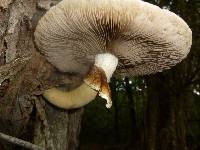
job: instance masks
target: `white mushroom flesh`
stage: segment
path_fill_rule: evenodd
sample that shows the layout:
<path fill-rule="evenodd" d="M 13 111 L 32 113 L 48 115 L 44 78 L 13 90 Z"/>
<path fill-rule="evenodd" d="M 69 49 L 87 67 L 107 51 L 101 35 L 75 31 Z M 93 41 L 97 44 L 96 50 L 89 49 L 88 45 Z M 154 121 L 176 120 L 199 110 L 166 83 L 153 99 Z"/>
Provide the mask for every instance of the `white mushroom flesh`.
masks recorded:
<path fill-rule="evenodd" d="M 101 89 L 99 91 L 99 96 L 105 99 L 106 99 L 107 102 L 106 107 L 109 108 L 112 106 L 112 102 L 111 98 L 110 89 L 108 83 L 109 81 L 110 83 L 110 78 L 111 78 L 114 72 L 115 71 L 118 64 L 118 58 L 111 54 L 107 53 L 102 53 L 104 54 L 100 54 L 96 55 L 95 60 L 95 62 L 94 66 L 98 67 L 96 68 L 100 68 L 105 72 L 106 78 L 105 80 L 105 78 L 101 78 Z"/>

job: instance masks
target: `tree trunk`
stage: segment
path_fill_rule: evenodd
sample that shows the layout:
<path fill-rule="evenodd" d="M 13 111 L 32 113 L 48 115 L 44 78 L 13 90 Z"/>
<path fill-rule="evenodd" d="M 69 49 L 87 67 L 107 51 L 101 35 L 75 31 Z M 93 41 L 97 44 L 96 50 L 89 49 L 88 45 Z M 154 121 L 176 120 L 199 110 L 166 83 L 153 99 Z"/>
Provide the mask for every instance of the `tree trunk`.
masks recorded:
<path fill-rule="evenodd" d="M 187 111 L 189 103 L 189 99 L 186 91 L 181 91 L 177 93 L 171 93 L 169 83 L 166 82 L 166 77 L 162 74 L 158 74 L 160 75 L 156 75 L 150 79 L 148 79 L 148 98 L 146 116 L 146 123 L 147 121 L 146 130 L 147 133 L 146 138 L 146 150 L 176 150 L 180 149 L 183 150 L 187 150 L 186 137 L 186 127 Z"/>
<path fill-rule="evenodd" d="M 122 139 L 121 138 L 119 131 L 119 113 L 117 101 L 117 94 L 116 87 L 117 89 L 116 84 L 117 84 L 116 82 L 116 78 L 114 77 L 110 79 L 112 80 L 111 81 L 110 85 L 111 89 L 112 93 L 111 91 L 112 96 L 110 97 L 112 97 L 114 112 L 114 120 L 115 136 L 115 141 L 118 142 Z"/>
<path fill-rule="evenodd" d="M 38 53 L 35 47 L 33 37 L 34 30 L 40 17 L 52 6 L 56 4 L 60 0 L 0 0 L 0 131 L 7 134 L 27 140 L 43 147 L 46 149 L 59 150 L 75 150 L 78 146 L 78 137 L 80 130 L 81 114 L 83 113 L 82 109 L 70 111 L 59 109 L 45 102 L 45 101 L 41 95 L 44 90 L 54 86 L 62 84 L 68 88 L 72 88 L 80 84 L 81 77 L 77 76 L 72 76 L 67 74 L 63 74 L 59 72 L 50 64 L 46 60 L 40 53 Z M 4 141 L 0 140 L 0 150 L 17 149 L 15 146 Z"/>
<path fill-rule="evenodd" d="M 128 99 L 129 112 L 131 124 L 131 126 L 132 140 L 135 144 L 136 143 L 137 137 L 136 133 L 137 134 L 136 118 L 135 107 L 134 108 L 135 103 L 133 99 L 133 95 L 132 91 L 133 91 L 131 86 L 129 82 L 129 78 L 127 77 L 125 77 L 125 86 L 126 92 Z"/>

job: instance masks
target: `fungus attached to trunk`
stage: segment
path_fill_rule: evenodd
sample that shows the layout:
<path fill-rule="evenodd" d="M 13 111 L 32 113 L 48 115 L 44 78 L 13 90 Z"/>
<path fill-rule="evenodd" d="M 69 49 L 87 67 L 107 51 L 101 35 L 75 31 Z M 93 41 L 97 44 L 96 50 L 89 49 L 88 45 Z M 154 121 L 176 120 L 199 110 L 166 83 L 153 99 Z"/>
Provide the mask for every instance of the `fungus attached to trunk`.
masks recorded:
<path fill-rule="evenodd" d="M 169 11 L 139 0 L 64 0 L 54 6 L 42 17 L 37 26 L 35 33 L 35 41 L 40 52 L 46 56 L 47 60 L 61 72 L 77 73 L 84 76 L 84 81 L 79 87 L 71 91 L 64 92 L 56 88 L 46 90 L 43 95 L 49 101 L 59 107 L 69 109 L 83 106 L 93 100 L 97 94 L 106 99 L 108 109 L 111 105 L 110 91 L 108 83 L 114 71 L 121 74 L 141 75 L 159 72 L 165 69 L 172 67 L 186 57 L 190 49 L 192 42 L 192 33 L 189 27 L 180 17 Z M 117 67 L 118 61 L 120 65 Z"/>

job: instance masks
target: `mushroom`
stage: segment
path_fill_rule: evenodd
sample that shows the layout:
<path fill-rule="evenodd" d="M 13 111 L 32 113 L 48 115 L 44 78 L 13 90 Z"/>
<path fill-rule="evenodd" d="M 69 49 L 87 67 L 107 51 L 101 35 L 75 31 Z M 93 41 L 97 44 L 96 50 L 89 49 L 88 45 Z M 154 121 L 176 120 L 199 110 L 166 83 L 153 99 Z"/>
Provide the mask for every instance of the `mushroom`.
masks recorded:
<path fill-rule="evenodd" d="M 81 107 L 93 100 L 98 94 L 107 100 L 107 108 L 111 107 L 112 103 L 110 93 L 110 89 L 108 83 L 114 71 L 119 74 L 144 75 L 152 73 L 160 72 L 165 69 L 168 69 L 178 63 L 186 57 L 189 52 L 192 42 L 192 33 L 189 27 L 180 17 L 169 11 L 140 0 L 64 0 L 52 7 L 39 21 L 34 34 L 36 43 L 38 48 L 48 61 L 61 72 L 66 72 L 77 73 L 84 77 L 83 83 L 79 87 L 69 91 L 63 91 L 55 87 L 47 90 L 42 94 L 48 101 L 59 107 L 68 109 Z"/>

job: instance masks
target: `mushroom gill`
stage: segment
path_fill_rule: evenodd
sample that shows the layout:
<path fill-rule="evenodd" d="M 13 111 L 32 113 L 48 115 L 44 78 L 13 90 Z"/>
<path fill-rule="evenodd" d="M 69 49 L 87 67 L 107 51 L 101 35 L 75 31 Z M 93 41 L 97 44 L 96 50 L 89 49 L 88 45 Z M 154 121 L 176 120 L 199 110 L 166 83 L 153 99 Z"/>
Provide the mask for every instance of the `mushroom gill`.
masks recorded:
<path fill-rule="evenodd" d="M 118 63 L 123 64 L 123 68 L 119 66 L 116 72 L 122 74 L 127 74 L 127 70 L 132 75 L 141 75 L 159 72 L 169 68 L 178 63 L 186 57 L 189 52 L 192 42 L 192 32 L 186 23 L 178 16 L 168 10 L 164 10 L 158 7 L 140 0 L 64 0 L 52 7 L 41 19 L 38 23 L 35 33 L 35 41 L 39 50 L 53 66 L 62 72 L 66 72 L 77 73 L 85 77 L 82 85 L 76 89 L 67 92 L 61 91 L 55 88 L 45 91 L 44 96 L 52 103 L 62 108 L 74 108 L 82 106 L 93 100 L 98 92 L 101 97 L 106 99 L 108 104 L 107 107 L 111 106 L 110 90 L 108 83 Z"/>

